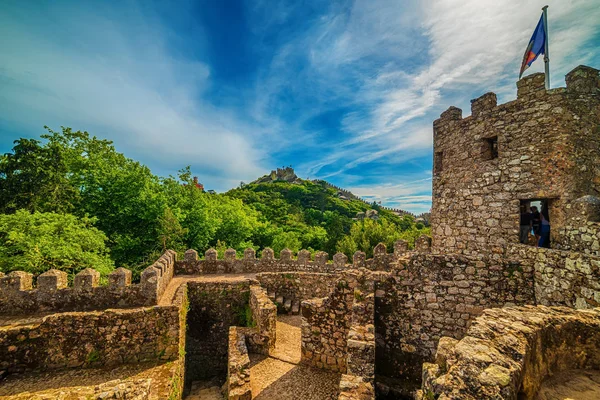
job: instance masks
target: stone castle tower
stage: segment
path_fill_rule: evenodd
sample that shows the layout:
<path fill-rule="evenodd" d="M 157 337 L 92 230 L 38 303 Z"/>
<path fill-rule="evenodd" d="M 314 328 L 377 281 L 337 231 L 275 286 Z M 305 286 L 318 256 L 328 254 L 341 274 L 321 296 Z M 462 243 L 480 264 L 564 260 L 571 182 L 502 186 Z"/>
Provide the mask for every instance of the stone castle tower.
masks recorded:
<path fill-rule="evenodd" d="M 508 244 L 519 242 L 519 223 L 520 205 L 533 200 L 540 200 L 546 202 L 550 214 L 552 247 L 568 250 L 583 247 L 568 235 L 571 228 L 577 229 L 589 222 L 598 222 L 598 200 L 595 196 L 600 196 L 600 78 L 598 70 L 581 65 L 566 75 L 566 88 L 544 89 L 544 74 L 539 73 L 528 76 L 519 81 L 517 99 L 497 106 L 496 94 L 489 93 L 471 101 L 471 116 L 463 118 L 461 109 L 452 106 L 433 123 L 434 151 L 432 223 L 433 252 L 458 253 L 475 256 L 485 254 L 498 259 L 504 255 Z"/>

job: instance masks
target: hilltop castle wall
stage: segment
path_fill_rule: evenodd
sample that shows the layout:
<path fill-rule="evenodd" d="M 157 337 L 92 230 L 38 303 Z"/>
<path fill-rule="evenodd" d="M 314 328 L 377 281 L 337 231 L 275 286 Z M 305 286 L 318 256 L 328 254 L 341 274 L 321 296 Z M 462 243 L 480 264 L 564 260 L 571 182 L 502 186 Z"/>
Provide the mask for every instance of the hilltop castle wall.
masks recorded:
<path fill-rule="evenodd" d="M 519 242 L 519 200 L 548 199 L 552 231 L 552 241 L 575 247 L 577 238 L 562 239 L 566 227 L 574 228 L 566 210 L 569 204 L 585 196 L 597 196 L 600 189 L 600 171 L 597 161 L 600 157 L 600 81 L 598 70 L 580 65 L 566 76 L 567 87 L 545 91 L 543 74 L 533 74 L 518 81 L 518 99 L 498 106 L 493 92 L 472 101 L 471 116 L 463 118 L 461 109 L 451 107 L 434 122 L 434 154 L 433 199 L 431 220 L 434 253 L 460 253 L 473 256 L 491 254 L 498 259 L 505 253 L 507 244 Z"/>
<path fill-rule="evenodd" d="M 237 252 L 233 249 L 226 250 L 223 259 L 219 259 L 215 249 L 206 250 L 204 259 L 198 259 L 198 253 L 194 250 L 186 251 L 184 259 L 175 263 L 175 275 L 215 274 L 220 273 L 252 273 L 275 272 L 297 272 L 329 273 L 342 272 L 348 268 L 366 268 L 375 270 L 388 268 L 398 254 L 408 249 L 407 243 L 401 239 L 394 244 L 394 253 L 388 253 L 385 245 L 381 243 L 374 248 L 372 259 L 366 259 L 365 253 L 360 251 L 355 252 L 351 265 L 348 264 L 348 257 L 342 253 L 336 253 L 330 261 L 328 253 L 321 251 L 316 252 L 313 258 L 308 250 L 300 250 L 295 259 L 290 249 L 283 249 L 280 253 L 280 257 L 276 259 L 272 249 L 268 248 L 262 249 L 261 258 L 256 258 L 254 249 L 249 248 L 244 251 L 243 258 L 237 258 Z"/>
<path fill-rule="evenodd" d="M 176 253 L 169 249 L 153 264 L 142 272 L 140 284 L 131 284 L 132 272 L 124 268 L 118 268 L 108 276 L 108 285 L 100 287 L 100 274 L 93 269 L 88 268 L 80 272 L 75 276 L 72 287 L 68 287 L 67 274 L 63 271 L 52 269 L 38 276 L 35 288 L 32 274 L 20 271 L 14 271 L 0 278 L 0 315 L 30 314 L 43 312 L 64 311 L 79 311 L 146 306 L 158 304 L 158 300 L 168 285 L 173 276 L 176 259 Z"/>
<path fill-rule="evenodd" d="M 37 323 L 22 325 L 0 327 L 0 368 L 10 373 L 32 370 L 48 370 L 64 368 L 109 366 L 150 361 L 168 361 L 177 359 L 179 355 L 180 325 L 179 306 L 157 307 L 99 311 L 80 313 L 72 312 L 49 315 Z"/>
<path fill-rule="evenodd" d="M 441 339 L 434 364 L 424 363 L 422 390 L 417 394 L 416 399 L 423 400 L 435 398 L 485 399 L 530 399 L 537 398 L 538 391 L 546 378 L 571 370 L 591 370 L 600 368 L 600 314 L 598 310 L 574 310 L 563 307 L 526 306 L 486 310 L 482 316 L 476 319 L 460 341 L 449 338 Z M 579 392 L 583 397 L 573 394 L 574 398 L 583 398 L 584 392 Z"/>

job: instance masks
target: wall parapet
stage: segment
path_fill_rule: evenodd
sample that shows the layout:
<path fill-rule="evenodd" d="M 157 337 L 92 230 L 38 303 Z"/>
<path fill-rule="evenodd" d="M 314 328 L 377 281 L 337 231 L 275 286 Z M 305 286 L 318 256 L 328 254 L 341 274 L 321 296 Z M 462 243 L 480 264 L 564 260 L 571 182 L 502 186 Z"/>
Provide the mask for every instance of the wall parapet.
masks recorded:
<path fill-rule="evenodd" d="M 256 326 L 256 332 L 248 332 L 249 344 L 252 352 L 260 354 L 269 355 L 275 346 L 276 335 L 277 307 L 269 298 L 264 288 L 257 285 L 252 285 L 250 288 L 250 295 L 249 304 L 252 311 L 253 322 Z"/>
<path fill-rule="evenodd" d="M 63 271 L 52 269 L 42 274 L 37 277 L 37 286 L 33 286 L 33 275 L 22 271 L 14 271 L 0 278 L 0 315 L 12 315 L 59 311 L 81 311 L 158 305 L 158 300 L 168 285 L 174 274 L 176 259 L 176 253 L 168 249 L 158 260 L 142 272 L 140 284 L 131 284 L 132 272 L 124 268 L 118 268 L 108 275 L 108 285 L 100 287 L 100 274 L 95 269 L 87 268 L 75 275 L 72 288 L 67 286 L 67 274 Z"/>
<path fill-rule="evenodd" d="M 566 306 L 581 309 L 600 307 L 600 257 L 577 252 L 554 249 L 539 248 L 526 245 L 516 244 L 508 247 L 507 258 L 527 269 L 535 269 L 535 303 L 550 306 Z"/>
<path fill-rule="evenodd" d="M 244 332 L 238 327 L 232 325 L 229 329 L 228 362 L 227 384 L 229 400 L 251 400 L 252 396 L 250 382 L 250 361 L 246 344 L 246 338 Z"/>
<path fill-rule="evenodd" d="M 256 258 L 256 251 L 250 248 L 245 250 L 241 258 L 237 258 L 237 252 L 233 249 L 228 249 L 223 259 L 219 259 L 215 249 L 206 250 L 204 259 L 199 259 L 196 251 L 188 250 L 183 260 L 175 262 L 175 275 L 215 274 L 220 273 L 246 273 L 302 271 L 327 273 L 342 272 L 348 269 L 364 267 L 371 270 L 389 269 L 391 264 L 395 259 L 408 251 L 408 246 L 405 241 L 399 240 L 394 245 L 394 253 L 388 253 L 385 244 L 381 243 L 374 248 L 374 258 L 366 259 L 365 254 L 359 251 L 354 254 L 352 264 L 348 264 L 347 256 L 342 253 L 336 253 L 331 260 L 326 252 L 316 252 L 312 260 L 310 251 L 300 250 L 294 259 L 292 250 L 286 249 L 282 250 L 278 259 L 271 248 L 263 248 L 261 258 Z"/>
<path fill-rule="evenodd" d="M 357 287 L 354 291 L 354 301 L 352 307 L 352 321 L 348 335 L 347 345 L 348 349 L 347 364 L 347 373 L 341 377 L 339 400 L 375 400 L 374 386 L 375 372 L 375 357 L 376 353 L 375 334 L 375 303 L 374 288 L 372 284 L 366 294 L 363 287 Z"/>
<path fill-rule="evenodd" d="M 553 374 L 572 369 L 600 369 L 600 361 L 596 355 L 600 352 L 600 310 L 574 310 L 562 307 L 526 306 L 484 310 L 484 314 L 473 322 L 466 334 L 460 341 L 446 337 L 441 339 L 437 349 L 435 363 L 424 363 L 423 368 L 423 383 L 416 399 L 445 398 L 477 399 L 490 398 L 514 399 L 519 398 L 535 398 L 545 378 Z"/>
<path fill-rule="evenodd" d="M 25 325 L 9 325 L 0 327 L 0 369 L 11 373 L 38 370 L 47 370 L 80 367 L 114 366 L 123 364 L 156 361 L 162 362 L 175 360 L 179 357 L 180 323 L 180 305 L 138 308 L 122 310 L 114 309 L 81 313 L 77 312 L 69 312 L 47 315 L 38 322 Z"/>

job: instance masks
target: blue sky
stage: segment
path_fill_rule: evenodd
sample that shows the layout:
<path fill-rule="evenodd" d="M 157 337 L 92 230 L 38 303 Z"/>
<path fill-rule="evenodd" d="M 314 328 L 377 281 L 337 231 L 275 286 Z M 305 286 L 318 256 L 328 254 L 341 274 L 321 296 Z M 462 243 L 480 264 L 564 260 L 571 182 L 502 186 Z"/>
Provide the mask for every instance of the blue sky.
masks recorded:
<path fill-rule="evenodd" d="M 432 121 L 451 105 L 463 108 L 463 115 L 470 115 L 469 100 L 489 91 L 497 92 L 500 103 L 514 99 L 522 54 L 545 4 L 549 4 L 550 48 L 553 87 L 564 85 L 564 75 L 580 63 L 600 68 L 600 8 L 597 0 L 551 1 L 425 0 L 305 1 L 263 0 L 241 1 L 1 1 L 0 10 L 0 153 L 9 151 L 15 138 L 40 136 L 43 124 L 51 127 L 70 126 L 114 141 L 118 150 L 146 164 L 157 174 L 166 176 L 189 164 L 206 187 L 222 191 L 252 180 L 279 166 L 292 165 L 300 177 L 325 179 L 367 198 L 418 213 L 429 210 L 431 199 Z M 527 73 L 543 71 L 543 62 L 540 58 Z"/>

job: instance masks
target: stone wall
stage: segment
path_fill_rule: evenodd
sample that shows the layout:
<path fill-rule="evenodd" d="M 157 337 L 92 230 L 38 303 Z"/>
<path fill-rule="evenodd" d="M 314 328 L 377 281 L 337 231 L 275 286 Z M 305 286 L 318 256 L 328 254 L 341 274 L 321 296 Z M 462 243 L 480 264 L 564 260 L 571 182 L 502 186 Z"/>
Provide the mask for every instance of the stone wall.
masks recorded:
<path fill-rule="evenodd" d="M 521 200 L 548 199 L 553 240 L 560 243 L 562 228 L 568 225 L 567 205 L 586 195 L 595 195 L 600 187 L 600 170 L 596 166 L 600 153 L 600 136 L 597 131 L 600 121 L 600 92 L 598 70 L 580 65 L 566 76 L 567 87 L 545 91 L 543 74 L 532 74 L 519 80 L 517 100 L 496 106 L 496 94 L 490 93 L 472 101 L 471 116 L 463 118 L 461 109 L 451 107 L 434 122 L 434 162 L 432 212 L 431 217 L 434 253 L 461 253 L 473 256 L 485 254 L 501 259 L 508 243 L 519 243 L 519 206 Z"/>
<path fill-rule="evenodd" d="M 257 274 L 256 277 L 262 287 L 266 289 L 270 297 L 276 300 L 280 307 L 280 311 L 288 311 L 284 305 L 288 303 L 290 309 L 304 300 L 315 298 L 321 298 L 327 296 L 338 278 L 337 274 L 323 273 L 301 272 L 267 272 Z"/>
<path fill-rule="evenodd" d="M 540 248 L 517 244 L 509 246 L 507 253 L 509 259 L 522 264 L 522 268 L 535 270 L 535 302 L 530 304 L 553 305 L 562 305 L 580 309 L 600 307 L 600 257 L 577 252 Z"/>
<path fill-rule="evenodd" d="M 248 355 L 248 351 L 246 343 L 246 335 L 237 327 L 233 326 L 229 328 L 228 341 L 228 361 L 227 384 L 228 400 L 252 400 L 252 395 L 250 381 L 250 360 Z"/>
<path fill-rule="evenodd" d="M 249 248 L 245 250 L 242 258 L 238 258 L 236 250 L 232 249 L 225 250 L 224 259 L 218 259 L 218 254 L 215 249 L 206 250 L 204 259 L 198 259 L 198 253 L 194 250 L 187 250 L 183 260 L 175 262 L 175 275 L 186 275 L 236 273 L 285 272 L 301 271 L 306 272 L 328 273 L 341 272 L 349 268 L 360 268 L 365 267 L 369 269 L 376 270 L 388 268 L 395 258 L 409 249 L 405 241 L 400 240 L 395 243 L 393 253 L 388 254 L 385 244 L 380 243 L 374 249 L 374 255 L 372 259 L 367 259 L 364 252 L 357 251 L 353 256 L 352 264 L 348 265 L 348 257 L 342 253 L 336 253 L 329 261 L 329 255 L 325 252 L 320 251 L 315 253 L 313 258 L 308 250 L 300 250 L 296 256 L 288 249 L 282 250 L 279 258 L 275 258 L 273 250 L 269 248 L 262 249 L 261 258 L 256 258 L 255 250 Z"/>
<path fill-rule="evenodd" d="M 160 297 L 170 282 L 174 272 L 174 267 L 176 260 L 176 253 L 169 249 L 152 265 L 144 270 L 141 275 L 141 282 L 137 284 L 131 284 L 132 272 L 126 269 L 118 268 L 108 276 L 108 285 L 100 286 L 100 274 L 95 270 L 88 268 L 78 273 L 73 280 L 73 287 L 68 287 L 67 273 L 52 269 L 38 276 L 35 288 L 32 274 L 20 271 L 14 271 L 0 278 L 0 315 L 14 315 L 58 311 L 75 311 L 98 310 L 110 308 L 120 308 L 156 305 Z"/>
<path fill-rule="evenodd" d="M 424 364 L 422 389 L 417 395 L 417 399 L 448 398 L 473 399 L 495 398 L 510 399 L 523 398 L 530 399 L 535 398 L 543 380 L 547 377 L 572 369 L 600 369 L 600 313 L 599 309 L 578 311 L 563 307 L 527 306 L 485 310 L 483 315 L 475 320 L 460 341 L 450 338 L 441 339 L 437 349 L 435 364 Z"/>
<path fill-rule="evenodd" d="M 176 360 L 179 356 L 180 324 L 180 307 L 174 306 L 86 312 L 84 313 L 72 312 L 48 315 L 37 323 L 4 326 L 0 328 L 0 370 L 5 370 L 9 373 L 31 370 L 47 370 L 64 368 L 108 366 L 149 361 L 163 361 Z"/>
<path fill-rule="evenodd" d="M 364 284 L 359 287 L 355 288 L 352 309 L 352 320 L 347 340 L 348 353 L 347 358 L 347 373 L 341 376 L 339 400 L 375 400 L 375 394 L 375 347 L 375 317 L 374 286 L 372 280 L 366 289 Z"/>
<path fill-rule="evenodd" d="M 341 275 L 328 297 L 317 299 L 306 300 L 302 302 L 302 327 L 301 362 L 319 368 L 346 373 L 348 348 L 347 341 L 352 319 L 352 308 L 354 297 L 354 291 L 358 284 L 356 273 L 351 271 Z"/>
<path fill-rule="evenodd" d="M 396 267 L 393 271 L 377 281 L 375 322 L 377 338 L 377 375 L 381 376 L 402 378 L 411 382 L 418 382 L 420 378 L 420 365 L 433 357 L 438 340 L 443 336 L 461 338 L 465 333 L 470 321 L 486 308 L 508 305 L 534 304 L 533 267 L 521 266 L 517 263 L 479 260 L 457 255 L 439 255 L 423 253 L 414 253 L 398 260 Z"/>
<path fill-rule="evenodd" d="M 252 311 L 249 305 L 250 291 L 250 285 L 257 285 L 256 281 L 248 279 L 243 281 L 233 282 L 197 282 L 191 281 L 187 283 L 187 291 L 189 300 L 188 325 L 186 347 L 186 382 L 209 379 L 215 377 L 225 378 L 227 371 L 227 362 L 229 327 L 234 326 L 245 326 L 251 324 L 250 319 Z"/>
<path fill-rule="evenodd" d="M 248 339 L 251 351 L 255 353 L 267 355 L 275 348 L 276 334 L 277 308 L 273 302 L 269 298 L 265 290 L 259 286 L 255 285 L 250 287 L 250 294 L 249 305 L 252 312 L 252 321 L 251 325 L 255 326 L 254 332 L 248 332 Z"/>

